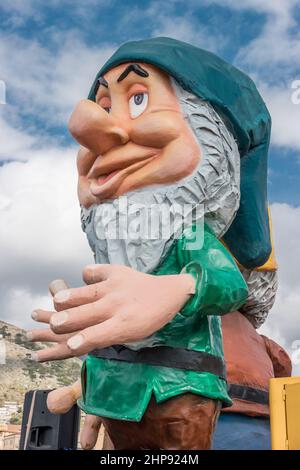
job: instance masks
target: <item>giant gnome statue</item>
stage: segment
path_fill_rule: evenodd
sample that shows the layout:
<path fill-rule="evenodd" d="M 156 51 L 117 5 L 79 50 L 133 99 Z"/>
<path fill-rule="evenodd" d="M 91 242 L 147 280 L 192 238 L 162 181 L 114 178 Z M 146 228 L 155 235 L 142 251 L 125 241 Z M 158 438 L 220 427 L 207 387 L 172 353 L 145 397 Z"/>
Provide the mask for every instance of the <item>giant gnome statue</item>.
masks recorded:
<path fill-rule="evenodd" d="M 56 312 L 34 311 L 35 320 L 49 323 L 49 330 L 30 332 L 33 340 L 47 339 L 57 343 L 54 347 L 36 352 L 35 360 L 44 361 L 85 355 L 81 379 L 82 395 L 77 404 L 96 422 L 103 422 L 116 449 L 209 449 L 220 409 L 232 405 L 228 392 L 222 340 L 221 316 L 237 310 L 256 328 L 262 324 L 274 301 L 277 283 L 275 262 L 272 247 L 267 199 L 267 164 L 271 125 L 268 110 L 250 78 L 213 54 L 188 44 L 169 38 L 156 38 L 126 43 L 118 49 L 98 72 L 88 97 L 77 105 L 70 119 L 69 130 L 80 145 L 78 156 L 78 190 L 83 226 L 97 264 L 84 268 L 83 276 L 86 286 L 60 291 L 54 298 Z M 67 393 L 59 395 L 62 403 L 67 399 Z"/>

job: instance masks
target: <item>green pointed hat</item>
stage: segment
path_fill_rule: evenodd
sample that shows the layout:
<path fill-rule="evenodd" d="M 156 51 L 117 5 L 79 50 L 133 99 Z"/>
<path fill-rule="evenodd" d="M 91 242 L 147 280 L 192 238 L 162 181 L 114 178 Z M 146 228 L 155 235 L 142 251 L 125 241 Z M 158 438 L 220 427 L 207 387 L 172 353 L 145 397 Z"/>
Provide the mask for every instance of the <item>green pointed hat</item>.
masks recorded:
<path fill-rule="evenodd" d="M 244 267 L 253 269 L 264 264 L 268 259 L 271 252 L 271 247 L 267 195 L 267 165 L 271 126 L 271 119 L 265 104 L 252 80 L 239 70 L 211 53 L 186 43 L 174 39 L 163 37 L 129 42 L 121 46 L 104 65 L 98 73 L 89 95 L 89 99 L 95 100 L 94 90 L 98 78 L 110 69 L 122 63 L 136 61 L 152 64 L 163 70 L 175 78 L 182 87 L 210 103 L 220 115 L 237 141 L 241 158 L 241 198 L 239 210 L 231 226 L 225 235 L 224 240 L 234 256 Z"/>

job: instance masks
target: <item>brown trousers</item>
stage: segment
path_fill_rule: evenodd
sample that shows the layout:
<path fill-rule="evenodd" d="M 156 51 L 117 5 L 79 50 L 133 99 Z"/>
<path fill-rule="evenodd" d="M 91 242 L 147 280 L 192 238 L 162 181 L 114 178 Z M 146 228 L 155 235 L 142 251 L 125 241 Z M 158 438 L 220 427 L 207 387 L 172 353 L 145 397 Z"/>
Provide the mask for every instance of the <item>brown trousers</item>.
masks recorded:
<path fill-rule="evenodd" d="M 140 422 L 124 421 L 105 418 L 101 418 L 114 446 L 116 450 L 141 449 L 192 450 L 203 450 L 210 449 L 215 425 L 218 418 L 221 406 L 220 402 L 202 397 L 191 393 L 187 393 L 157 404 L 153 396 L 142 419 Z"/>

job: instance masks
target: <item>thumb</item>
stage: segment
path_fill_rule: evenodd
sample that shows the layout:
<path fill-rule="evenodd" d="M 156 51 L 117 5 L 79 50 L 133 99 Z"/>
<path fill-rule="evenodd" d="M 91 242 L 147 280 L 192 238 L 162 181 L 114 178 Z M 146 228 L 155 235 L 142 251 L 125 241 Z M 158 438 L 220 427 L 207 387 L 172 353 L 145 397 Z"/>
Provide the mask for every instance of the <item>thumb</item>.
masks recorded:
<path fill-rule="evenodd" d="M 73 384 L 68 386 L 61 387 L 50 392 L 47 397 L 47 406 L 50 412 L 57 414 L 63 414 L 67 413 L 81 396 L 81 381 L 79 380 Z"/>
<path fill-rule="evenodd" d="M 83 428 L 81 432 L 80 439 L 81 447 L 85 450 L 89 450 L 93 449 L 96 444 L 101 424 L 101 418 L 97 416 L 93 415 L 86 415 Z"/>
<path fill-rule="evenodd" d="M 113 265 L 107 264 L 97 264 L 93 265 L 90 265 L 86 266 L 83 270 L 83 279 L 86 284 L 91 284 L 107 280 L 110 276 L 113 269 Z"/>

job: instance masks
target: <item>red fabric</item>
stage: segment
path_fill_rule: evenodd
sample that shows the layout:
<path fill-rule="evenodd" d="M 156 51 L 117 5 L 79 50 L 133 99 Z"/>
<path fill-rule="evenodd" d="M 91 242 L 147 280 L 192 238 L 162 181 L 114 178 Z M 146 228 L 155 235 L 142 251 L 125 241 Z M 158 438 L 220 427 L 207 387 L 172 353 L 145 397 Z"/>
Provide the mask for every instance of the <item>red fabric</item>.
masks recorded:
<path fill-rule="evenodd" d="M 277 377 L 291 376 L 291 362 L 289 357 L 282 347 L 273 341 L 258 333 L 245 316 L 238 312 L 233 312 L 223 316 L 222 321 L 223 339 L 225 358 L 227 369 L 227 379 L 229 384 L 236 384 L 251 387 L 268 391 L 270 378 Z M 238 412 L 249 415 L 258 416 L 269 416 L 269 406 L 248 402 L 234 398 L 234 403 L 232 407 L 223 409 L 223 412 Z"/>

